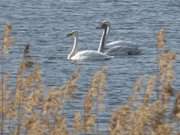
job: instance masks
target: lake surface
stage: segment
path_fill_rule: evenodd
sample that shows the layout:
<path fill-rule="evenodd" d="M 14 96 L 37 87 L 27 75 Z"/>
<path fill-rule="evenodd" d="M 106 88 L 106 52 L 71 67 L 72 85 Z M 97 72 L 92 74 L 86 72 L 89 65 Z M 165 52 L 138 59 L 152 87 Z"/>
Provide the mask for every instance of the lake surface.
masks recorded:
<path fill-rule="evenodd" d="M 110 0 L 29 0 L 0 0 L 0 35 L 2 38 L 2 33 L 5 22 L 10 22 L 13 26 L 13 34 L 16 41 L 7 64 L 6 65 L 10 73 L 16 73 L 19 61 L 22 56 L 23 49 L 27 42 L 32 45 L 32 54 L 37 57 L 42 66 L 43 79 L 46 85 L 50 86 L 54 86 L 62 84 L 67 80 L 74 69 L 77 66 L 66 59 L 66 58 L 72 47 L 72 39 L 66 37 L 67 33 L 73 30 L 79 30 L 79 43 L 80 49 L 97 49 L 99 44 L 100 38 L 102 31 L 95 29 L 99 22 L 105 19 L 109 20 L 111 23 L 111 29 L 108 41 L 122 40 L 134 42 L 139 48 L 143 49 L 143 54 L 138 56 L 124 56 L 107 61 L 87 62 L 80 63 L 81 69 L 81 77 L 79 83 L 79 89 L 76 95 L 79 98 L 75 100 L 75 104 L 67 105 L 67 114 L 70 119 L 74 113 L 71 112 L 81 109 L 83 104 L 82 101 L 84 96 L 87 91 L 89 82 L 92 74 L 103 65 L 108 66 L 108 76 L 107 95 L 105 103 L 106 105 L 106 112 L 100 117 L 101 121 L 107 122 L 110 114 L 117 106 L 127 102 L 127 97 L 131 94 L 134 81 L 141 75 L 147 75 L 155 73 L 157 71 L 156 58 L 156 34 L 162 27 L 166 29 L 167 33 L 167 46 L 177 53 L 177 60 L 175 68 L 177 74 L 174 86 L 176 90 L 180 90 L 180 68 L 179 70 L 180 62 L 179 56 L 180 48 L 180 1 L 176 0 Z"/>

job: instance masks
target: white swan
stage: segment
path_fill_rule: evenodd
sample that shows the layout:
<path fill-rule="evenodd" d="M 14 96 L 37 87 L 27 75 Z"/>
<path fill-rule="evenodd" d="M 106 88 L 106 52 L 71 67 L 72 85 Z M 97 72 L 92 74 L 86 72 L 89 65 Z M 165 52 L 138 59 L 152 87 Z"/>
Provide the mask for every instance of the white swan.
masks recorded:
<path fill-rule="evenodd" d="M 102 21 L 104 22 L 101 22 L 99 26 L 98 25 L 97 29 L 103 29 L 103 33 L 101 38 L 98 50 L 98 52 L 102 52 L 106 54 L 111 56 L 126 55 L 137 55 L 141 53 L 141 50 L 139 49 L 140 48 L 129 46 L 134 44 L 132 42 L 119 40 L 120 41 L 114 41 L 107 44 L 106 43 L 109 33 L 111 24 L 107 21 Z"/>
<path fill-rule="evenodd" d="M 68 54 L 67 59 L 70 60 L 76 61 L 83 60 L 105 60 L 113 58 L 111 57 L 113 56 L 108 56 L 108 55 L 101 52 L 99 52 L 95 50 L 88 50 L 78 51 L 77 44 L 78 46 L 78 32 L 76 31 L 74 31 L 66 35 L 69 37 L 73 37 L 74 41 L 74 44 L 71 52 Z"/>

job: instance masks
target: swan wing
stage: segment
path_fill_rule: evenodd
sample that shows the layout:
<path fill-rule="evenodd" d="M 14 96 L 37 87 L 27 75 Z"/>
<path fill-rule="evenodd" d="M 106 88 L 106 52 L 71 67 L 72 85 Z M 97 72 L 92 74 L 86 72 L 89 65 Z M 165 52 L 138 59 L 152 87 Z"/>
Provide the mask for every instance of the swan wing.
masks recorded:
<path fill-rule="evenodd" d="M 120 46 L 115 46 L 113 47 L 112 47 L 106 50 L 105 53 L 106 54 L 112 56 L 129 55 L 137 55 L 141 53 L 141 50 L 139 48 L 135 47 Z"/>
<path fill-rule="evenodd" d="M 132 44 L 131 45 L 134 43 L 130 41 L 118 40 L 117 41 L 113 41 L 106 44 L 107 47 L 114 46 L 118 46 L 116 45 L 120 46 Z"/>

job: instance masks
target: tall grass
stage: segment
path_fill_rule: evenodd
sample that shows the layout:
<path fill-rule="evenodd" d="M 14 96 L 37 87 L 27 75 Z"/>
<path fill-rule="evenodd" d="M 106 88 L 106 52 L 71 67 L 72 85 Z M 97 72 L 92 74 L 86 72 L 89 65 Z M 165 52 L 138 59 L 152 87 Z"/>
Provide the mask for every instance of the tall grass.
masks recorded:
<path fill-rule="evenodd" d="M 172 110 L 168 110 L 170 104 L 169 100 L 172 95 L 173 97 L 173 93 L 172 83 L 175 78 L 175 74 L 173 69 L 173 65 L 175 61 L 176 54 L 168 50 L 165 44 L 165 32 L 163 28 L 157 35 L 157 49 L 160 53 L 158 56 L 159 73 L 152 75 L 145 80 L 145 78 L 141 78 L 135 83 L 133 95 L 129 99 L 127 104 L 122 106 L 118 109 L 112 115 L 110 126 L 110 134 L 113 135 L 169 135 L 174 134 L 173 128 L 167 121 L 167 112 Z M 178 96 L 177 96 L 175 108 L 174 112 L 176 113 L 176 117 L 179 112 L 177 108 L 179 106 Z M 154 101 L 153 93 L 158 93 L 158 98 Z M 144 80 L 147 84 L 146 89 L 142 86 Z M 170 119 L 173 118 L 173 113 L 170 117 Z M 144 93 L 143 96 L 139 94 Z"/>
<path fill-rule="evenodd" d="M 64 109 L 65 103 L 69 100 L 73 100 L 73 96 L 79 88 L 77 83 L 80 77 L 80 69 L 75 70 L 65 84 L 51 88 L 45 86 L 42 81 L 41 71 L 41 67 L 31 56 L 29 44 L 25 47 L 23 56 L 16 75 L 16 87 L 12 88 L 8 86 L 9 77 L 7 73 L 1 71 L 1 81 L 0 85 L 1 97 L 0 111 L 1 115 L 1 135 L 9 134 L 12 135 L 50 135 L 93 134 L 100 135 L 101 131 L 98 120 L 99 114 L 103 111 L 107 80 L 106 68 L 102 68 L 93 75 L 87 92 L 84 98 L 82 111 L 74 112 L 72 128 L 68 127 L 68 121 Z M 180 97 L 178 93 L 173 107 L 169 107 L 170 103 L 169 99 L 175 95 L 172 84 L 175 78 L 175 74 L 173 68 L 176 56 L 174 53 L 166 49 L 165 40 L 165 31 L 161 29 L 157 36 L 157 49 L 159 53 L 158 57 L 159 73 L 151 75 L 148 78 L 142 77 L 135 82 L 132 95 L 127 99 L 127 103 L 119 107 L 113 112 L 109 122 L 109 128 L 107 128 L 107 134 L 114 135 L 165 135 L 178 134 L 173 126 L 166 119 L 173 119 L 179 123 L 180 117 Z M 1 59 L 5 61 L 5 57 L 11 45 L 12 39 L 10 34 L 12 29 L 11 25 L 6 25 L 4 32 L 3 42 L 1 52 Z M 171 116 L 167 117 L 167 112 L 171 112 Z M 155 98 L 154 93 L 157 93 L 157 98 Z M 4 70 L 2 62 L 1 64 L 3 70 Z M 145 83 L 147 86 L 141 85 Z"/>
<path fill-rule="evenodd" d="M 6 84 L 4 66 L 5 62 L 4 64 L 6 58 L 6 54 L 7 54 L 10 47 L 12 43 L 12 36 L 11 38 L 12 26 L 10 24 L 6 24 L 4 29 L 2 41 L 2 45 L 0 53 L 1 63 L 1 99 L 0 97 L 1 101 L 1 126 L 0 124 L 1 128 L 1 133 L 5 132 L 4 131 L 4 126 L 5 120 L 4 122 L 6 115 L 6 89 L 5 91 L 6 87 Z"/>

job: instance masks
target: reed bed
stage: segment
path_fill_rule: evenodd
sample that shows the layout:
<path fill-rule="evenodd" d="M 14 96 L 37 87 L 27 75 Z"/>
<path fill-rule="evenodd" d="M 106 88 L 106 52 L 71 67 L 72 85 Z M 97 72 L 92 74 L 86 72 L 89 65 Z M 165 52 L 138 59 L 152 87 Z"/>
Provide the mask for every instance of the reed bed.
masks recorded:
<path fill-rule="evenodd" d="M 73 96 L 78 89 L 78 81 L 80 77 L 80 70 L 79 68 L 75 70 L 65 84 L 51 88 L 45 86 L 42 81 L 41 70 L 41 66 L 31 57 L 30 48 L 30 44 L 26 45 L 22 59 L 17 70 L 16 81 L 16 88 L 9 87 L 9 75 L 3 67 L 3 63 L 7 61 L 4 57 L 8 57 L 8 52 L 13 44 L 11 35 L 12 29 L 11 25 L 7 24 L 4 29 L 1 52 L 1 72 L 0 95 L 0 112 L 1 118 L 0 128 L 1 135 L 67 135 L 94 134 L 98 135 L 102 134 L 99 125 L 98 119 L 99 115 L 104 109 L 104 99 L 106 94 L 107 74 L 107 69 L 103 67 L 93 75 L 86 95 L 84 97 L 82 111 L 74 112 L 72 128 L 68 127 L 67 118 L 64 110 L 64 106 L 67 101 L 73 100 Z M 113 112 L 109 121 L 109 126 L 106 134 L 113 135 L 180 135 L 172 124 L 173 122 L 177 123 L 180 122 L 180 93 L 173 91 L 173 82 L 175 79 L 175 74 L 173 67 L 176 58 L 176 54 L 167 49 L 165 38 L 165 30 L 161 29 L 157 35 L 157 49 L 159 53 L 157 57 L 158 59 L 159 72 L 149 76 L 149 78 L 141 77 L 135 82 L 132 95 L 127 99 L 127 103 L 116 108 L 114 112 Z M 172 98 L 174 98 L 173 108 L 170 103 Z"/>

